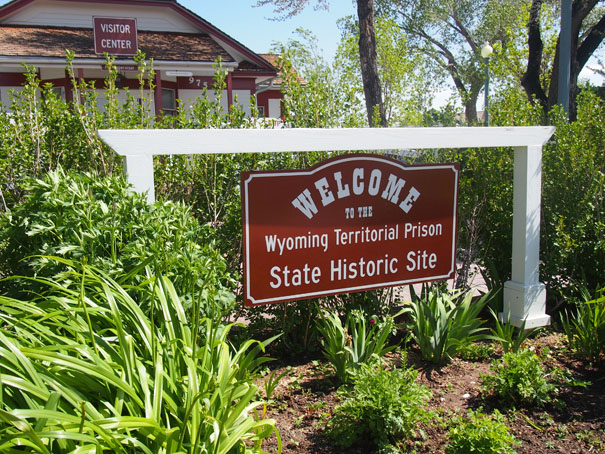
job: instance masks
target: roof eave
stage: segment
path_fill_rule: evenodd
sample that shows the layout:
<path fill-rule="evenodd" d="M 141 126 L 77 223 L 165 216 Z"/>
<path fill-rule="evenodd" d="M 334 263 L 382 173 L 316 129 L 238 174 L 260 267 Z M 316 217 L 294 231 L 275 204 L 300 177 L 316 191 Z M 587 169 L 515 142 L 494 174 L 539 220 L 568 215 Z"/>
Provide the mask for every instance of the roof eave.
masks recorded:
<path fill-rule="evenodd" d="M 0 56 L 0 64 L 9 64 L 20 65 L 25 64 L 34 66 L 57 67 L 65 67 L 66 63 L 65 57 L 46 57 Z M 154 69 L 158 70 L 180 68 L 190 68 L 213 69 L 216 63 L 209 61 L 180 61 L 154 60 Z M 103 56 L 98 58 L 73 58 L 73 66 L 80 68 L 97 68 L 107 62 Z M 133 65 L 133 59 L 117 58 L 113 61 L 115 65 Z M 232 71 L 237 67 L 237 63 L 233 62 L 223 62 L 222 67 L 228 71 Z"/>

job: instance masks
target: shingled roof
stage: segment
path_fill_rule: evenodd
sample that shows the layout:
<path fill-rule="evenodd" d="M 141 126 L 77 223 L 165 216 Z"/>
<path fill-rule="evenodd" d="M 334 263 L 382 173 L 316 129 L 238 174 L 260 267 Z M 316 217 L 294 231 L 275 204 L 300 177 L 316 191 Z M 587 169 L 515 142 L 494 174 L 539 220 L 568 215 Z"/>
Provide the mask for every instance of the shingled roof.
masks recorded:
<path fill-rule="evenodd" d="M 66 49 L 73 50 L 76 58 L 86 58 L 97 59 L 103 57 L 94 53 L 93 29 L 37 26 L 0 25 L 0 55 L 9 56 L 38 57 L 53 57 L 64 58 Z M 223 62 L 234 62 L 233 58 L 207 34 L 193 34 L 173 32 L 166 32 L 144 31 L 138 30 L 139 49 L 148 57 L 158 61 L 184 61 L 211 62 L 215 61 L 220 57 Z"/>

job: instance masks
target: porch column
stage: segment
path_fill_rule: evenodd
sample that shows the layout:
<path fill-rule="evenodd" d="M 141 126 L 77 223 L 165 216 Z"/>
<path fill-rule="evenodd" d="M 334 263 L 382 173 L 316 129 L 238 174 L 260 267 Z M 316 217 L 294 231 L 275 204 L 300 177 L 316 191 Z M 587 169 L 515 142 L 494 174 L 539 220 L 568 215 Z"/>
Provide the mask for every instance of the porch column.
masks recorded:
<path fill-rule="evenodd" d="M 228 71 L 226 80 L 227 86 L 227 94 L 228 108 L 228 113 L 233 103 L 233 99 L 232 84 L 233 86 L 232 79 L 232 73 Z"/>
<path fill-rule="evenodd" d="M 162 88 L 161 75 L 161 71 L 155 71 L 155 90 L 154 94 L 155 114 L 156 116 L 160 116 L 162 113 Z"/>
<path fill-rule="evenodd" d="M 64 85 L 65 91 L 65 99 L 66 103 L 70 103 L 73 99 L 73 92 L 71 79 L 67 70 L 65 70 L 65 87 Z"/>

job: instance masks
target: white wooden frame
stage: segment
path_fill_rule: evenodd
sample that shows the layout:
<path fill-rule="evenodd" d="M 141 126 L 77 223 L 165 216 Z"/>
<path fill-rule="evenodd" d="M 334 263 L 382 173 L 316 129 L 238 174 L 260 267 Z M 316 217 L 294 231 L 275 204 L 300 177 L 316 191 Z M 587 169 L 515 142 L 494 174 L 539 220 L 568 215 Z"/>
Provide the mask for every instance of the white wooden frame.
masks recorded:
<path fill-rule="evenodd" d="M 150 202 L 154 201 L 153 155 L 156 155 L 279 152 L 424 149 L 445 148 L 514 147 L 514 177 L 512 275 L 504 287 L 504 319 L 510 317 L 511 323 L 519 327 L 525 320 L 525 328 L 548 325 L 551 319 L 545 312 L 546 293 L 544 284 L 539 282 L 539 261 L 542 147 L 554 133 L 554 127 L 462 127 L 458 128 L 361 128 L 339 129 L 258 129 L 188 130 L 101 130 L 97 133 L 105 143 L 125 158 L 127 178 L 137 192 L 147 192 Z"/>

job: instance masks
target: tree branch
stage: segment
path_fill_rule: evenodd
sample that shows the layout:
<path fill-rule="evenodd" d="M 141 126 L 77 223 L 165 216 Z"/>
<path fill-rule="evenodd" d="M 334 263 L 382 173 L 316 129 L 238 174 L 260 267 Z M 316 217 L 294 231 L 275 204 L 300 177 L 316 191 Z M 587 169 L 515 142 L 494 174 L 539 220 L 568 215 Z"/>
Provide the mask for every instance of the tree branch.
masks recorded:
<path fill-rule="evenodd" d="M 530 100 L 536 98 L 545 109 L 548 101 L 546 95 L 540 81 L 540 73 L 542 61 L 543 43 L 541 37 L 539 17 L 542 4 L 542 0 L 532 0 L 530 15 L 528 26 L 528 45 L 529 51 L 527 69 L 521 80 L 521 84 L 525 90 Z"/>
<path fill-rule="evenodd" d="M 577 61 L 579 72 L 584 67 L 591 56 L 603 41 L 605 34 L 605 15 L 603 15 L 598 23 L 594 24 L 587 33 L 582 43 L 578 46 L 577 55 Z"/>

